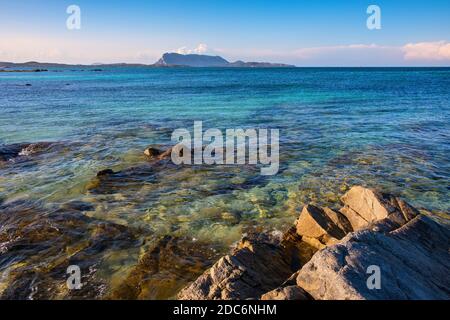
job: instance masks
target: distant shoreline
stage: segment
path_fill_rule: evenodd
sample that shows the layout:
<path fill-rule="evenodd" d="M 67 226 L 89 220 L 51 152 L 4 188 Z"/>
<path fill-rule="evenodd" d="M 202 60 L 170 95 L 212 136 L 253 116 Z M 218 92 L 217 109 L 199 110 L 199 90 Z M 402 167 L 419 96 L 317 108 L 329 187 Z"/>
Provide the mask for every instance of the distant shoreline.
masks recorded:
<path fill-rule="evenodd" d="M 286 66 L 282 67 L 276 66 L 228 66 L 222 67 L 218 66 L 206 67 L 197 67 L 181 65 L 167 65 L 145 64 L 122 63 L 102 64 L 70 64 L 29 61 L 29 62 L 18 63 L 12 62 L 0 62 L 0 73 L 19 73 L 46 72 L 55 71 L 48 68 L 80 68 L 87 69 L 90 71 L 104 71 L 105 68 L 147 68 L 156 69 L 179 68 L 202 69 L 206 68 L 225 69 L 404 69 L 450 69 L 450 66 Z"/>

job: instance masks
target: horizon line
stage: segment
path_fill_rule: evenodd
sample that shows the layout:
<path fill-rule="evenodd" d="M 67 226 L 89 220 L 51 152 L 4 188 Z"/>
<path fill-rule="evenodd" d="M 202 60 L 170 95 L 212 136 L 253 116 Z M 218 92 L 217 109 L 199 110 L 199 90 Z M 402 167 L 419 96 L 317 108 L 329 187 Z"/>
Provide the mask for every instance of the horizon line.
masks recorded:
<path fill-rule="evenodd" d="M 450 64 L 448 65 L 357 65 L 359 66 L 351 65 L 312 65 L 308 66 L 304 65 L 297 65 L 281 62 L 273 62 L 263 61 L 259 63 L 284 64 L 289 66 L 287 67 L 277 67 L 280 68 L 450 68 Z M 156 62 L 148 64 L 149 63 L 131 62 L 116 62 L 104 63 L 100 62 L 90 63 L 75 63 L 59 62 L 55 62 L 32 60 L 27 60 L 23 61 L 0 61 L 0 64 L 51 64 L 55 65 L 78 66 L 86 66 L 90 67 L 101 66 L 126 65 L 133 66 L 131 65 L 140 66 L 153 66 L 163 68 L 169 68 L 172 66 L 155 66 Z M 226 67 L 194 67 L 182 65 L 173 65 L 173 67 L 200 68 L 228 68 Z M 269 67 L 240 67 L 243 68 L 258 68 L 267 69 Z M 231 68 L 241 68 L 239 67 L 228 67 Z M 259 62 L 257 61 L 248 61 L 251 62 Z M 202 55 L 200 54 L 193 54 L 196 55 Z M 0 67 L 4 68 L 4 66 L 0 66 Z M 276 66 L 271 68 L 277 68 Z"/>

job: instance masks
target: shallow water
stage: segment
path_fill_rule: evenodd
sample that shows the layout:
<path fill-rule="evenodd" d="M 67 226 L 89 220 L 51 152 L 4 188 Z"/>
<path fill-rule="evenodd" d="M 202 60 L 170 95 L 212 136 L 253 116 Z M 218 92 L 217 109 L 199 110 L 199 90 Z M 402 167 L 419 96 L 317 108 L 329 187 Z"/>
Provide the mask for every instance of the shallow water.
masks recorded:
<path fill-rule="evenodd" d="M 349 68 L 335 69 L 183 69 L 115 68 L 96 72 L 78 69 L 60 69 L 42 73 L 16 73 L 0 74 L 0 145 L 6 146 L 16 143 L 55 142 L 42 152 L 0 163 L 0 202 L 3 212 L 17 218 L 1 224 L 0 242 L 0 295 L 12 296 L 25 286 L 31 293 L 25 297 L 72 297 L 61 287 L 52 293 L 45 293 L 64 277 L 64 273 L 55 271 L 74 259 L 86 262 L 92 287 L 79 293 L 79 298 L 118 296 L 125 290 L 114 291 L 128 281 L 139 281 L 129 275 L 140 270 L 139 260 L 165 236 L 175 236 L 184 239 L 173 246 L 183 246 L 180 252 L 169 251 L 182 265 L 192 243 L 198 245 L 200 257 L 185 269 L 177 269 L 159 260 L 166 267 L 151 275 L 140 293 L 131 298 L 167 298 L 173 296 L 181 285 L 191 280 L 246 232 L 253 230 L 283 230 L 294 220 L 303 204 L 308 202 L 339 207 L 339 198 L 351 185 L 358 184 L 374 187 L 399 195 L 418 208 L 424 207 L 437 213 L 449 211 L 450 173 L 450 69 L 353 69 Z M 195 120 L 202 120 L 204 128 L 280 128 L 280 173 L 270 177 L 261 176 L 258 169 L 250 166 L 213 166 L 175 167 L 169 163 L 149 164 L 142 152 L 149 145 L 169 147 L 172 130 L 183 127 L 191 129 Z M 50 225 L 66 224 L 70 219 L 57 220 L 57 216 L 70 217 L 79 213 L 91 220 L 79 224 L 74 235 L 66 236 L 64 227 L 58 229 L 61 241 L 59 250 L 50 251 L 43 245 L 55 241 L 55 235 L 38 241 L 36 246 L 29 246 L 30 242 L 9 248 L 6 242 L 17 243 L 17 236 L 30 237 L 28 229 L 47 234 L 42 224 L 32 224 L 43 217 Z M 131 238 L 115 237 L 103 233 L 103 223 L 111 223 L 106 228 L 126 227 Z M 121 173 L 116 176 L 100 181 L 94 176 L 105 167 Z M 35 280 L 22 283 L 18 280 L 27 278 Z"/>

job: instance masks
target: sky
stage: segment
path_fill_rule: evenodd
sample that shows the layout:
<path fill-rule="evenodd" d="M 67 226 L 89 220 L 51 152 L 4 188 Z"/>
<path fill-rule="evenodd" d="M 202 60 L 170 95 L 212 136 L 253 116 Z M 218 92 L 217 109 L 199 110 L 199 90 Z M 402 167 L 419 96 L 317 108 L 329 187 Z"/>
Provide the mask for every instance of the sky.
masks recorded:
<path fill-rule="evenodd" d="M 130 0 L 126 1 L 110 0 L 0 0 L 0 61 L 26 62 L 30 61 L 70 63 L 109 63 L 120 62 L 152 64 L 165 52 L 196 53 L 222 56 L 228 60 L 263 61 L 288 63 L 300 66 L 450 66 L 450 0 L 348 0 L 344 1 L 314 0 L 163 0 Z M 366 12 L 369 5 L 377 5 L 380 9 L 380 29 L 369 29 L 366 22 L 371 15 Z M 72 15 L 67 13 L 67 9 L 71 4 L 80 7 L 80 29 L 67 29 L 67 21 Z"/>

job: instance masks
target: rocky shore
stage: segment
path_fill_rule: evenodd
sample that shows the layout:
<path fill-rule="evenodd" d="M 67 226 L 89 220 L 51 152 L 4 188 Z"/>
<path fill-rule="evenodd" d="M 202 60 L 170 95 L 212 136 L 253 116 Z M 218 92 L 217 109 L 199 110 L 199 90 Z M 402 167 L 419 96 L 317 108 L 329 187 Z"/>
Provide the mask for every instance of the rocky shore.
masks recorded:
<path fill-rule="evenodd" d="M 99 203 L 76 199 L 58 206 L 48 207 L 25 200 L 4 203 L 0 198 L 0 266 L 8 265 L 0 280 L 0 299 L 186 299 L 254 299 L 271 300 L 372 299 L 450 299 L 450 281 L 448 274 L 450 267 L 450 231 L 449 220 L 423 210 L 419 211 L 397 197 L 360 186 L 354 186 L 341 197 L 343 206 L 339 210 L 310 204 L 305 205 L 294 224 L 285 232 L 268 232 L 261 228 L 248 228 L 238 235 L 246 233 L 229 254 L 221 257 L 228 250 L 222 243 L 210 241 L 211 237 L 199 239 L 168 232 L 161 237 L 137 224 L 116 223 L 93 214 L 99 204 L 125 189 L 131 192 L 139 192 L 144 184 L 165 179 L 170 171 L 181 171 L 170 160 L 171 149 L 160 149 L 151 146 L 144 150 L 145 161 L 134 166 L 116 170 L 109 168 L 100 171 L 83 187 L 88 195 L 102 197 Z M 68 143 L 40 142 L 8 145 L 0 148 L 0 167 L 14 167 L 21 164 L 32 167 L 33 160 L 47 161 L 49 155 L 66 149 Z M 68 291 L 65 285 L 67 266 L 77 264 L 84 270 L 90 270 L 81 279 L 87 284 L 79 291 Z M 116 259 L 127 260 L 120 255 L 133 253 L 131 267 L 117 267 Z M 222 214 L 218 223 L 223 225 L 237 218 L 230 213 Z M 116 280 L 112 282 L 101 278 L 101 272 L 116 272 Z M 367 285 L 374 276 L 379 276 L 378 286 Z M 244 188 L 247 181 L 233 186 Z"/>
<path fill-rule="evenodd" d="M 399 198 L 359 186 L 354 186 L 341 199 L 344 205 L 339 211 L 306 204 L 292 228 L 280 237 L 272 234 L 262 234 L 245 236 L 229 255 L 224 256 L 192 283 L 179 292 L 178 299 L 242 299 L 287 300 L 358 299 L 450 299 L 450 279 L 448 275 L 450 268 L 450 228 L 446 223 L 417 210 Z M 374 266 L 379 269 L 380 286 L 375 288 L 367 284 Z"/>

